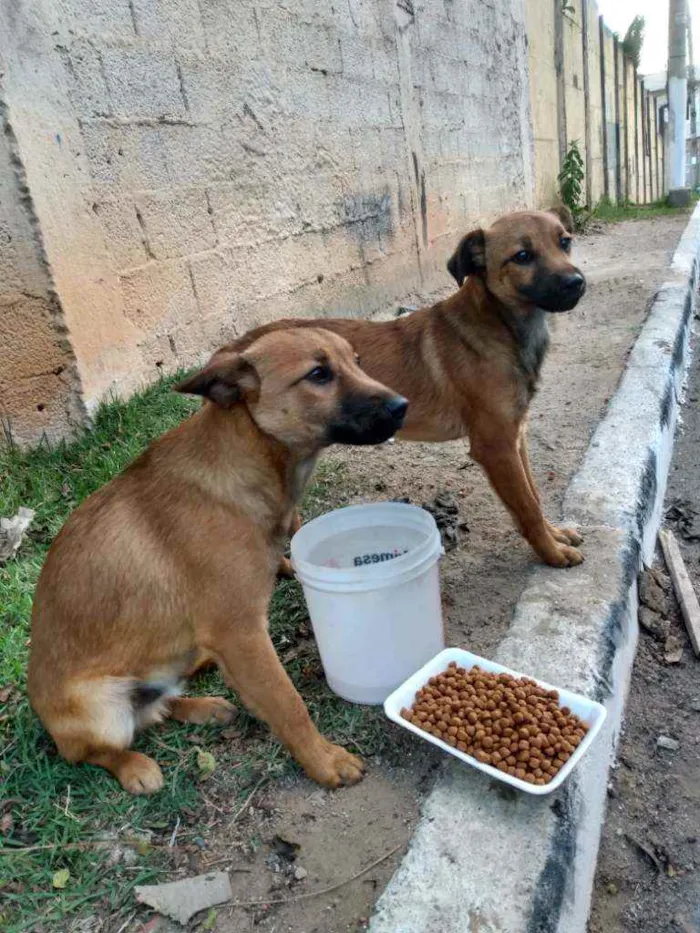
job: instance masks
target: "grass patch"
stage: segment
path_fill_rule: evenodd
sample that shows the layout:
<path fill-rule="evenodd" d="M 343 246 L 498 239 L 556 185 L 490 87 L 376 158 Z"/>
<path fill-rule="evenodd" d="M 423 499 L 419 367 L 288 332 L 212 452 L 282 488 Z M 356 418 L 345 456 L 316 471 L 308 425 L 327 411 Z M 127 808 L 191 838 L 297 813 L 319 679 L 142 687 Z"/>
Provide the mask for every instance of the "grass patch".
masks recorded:
<path fill-rule="evenodd" d="M 134 459 L 153 438 L 175 425 L 198 407 L 198 402 L 170 391 L 174 378 L 162 380 L 126 402 L 114 401 L 99 409 L 92 429 L 72 442 L 22 453 L 13 447 L 0 450 L 0 515 L 10 516 L 22 505 L 36 509 L 36 517 L 16 558 L 0 569 L 0 851 L 0 928 L 7 932 L 68 930 L 75 919 L 89 913 L 117 919 L 134 907 L 133 885 L 163 880 L 193 851 L 206 853 L 210 833 L 206 798 L 231 815 L 260 780 L 281 776 L 297 767 L 263 727 L 241 710 L 238 722 L 229 728 L 165 723 L 142 734 L 135 747 L 159 760 L 167 780 L 162 793 L 150 798 L 131 798 L 104 770 L 86 766 L 71 766 L 58 757 L 52 742 L 33 715 L 24 692 L 33 588 L 50 542 L 74 507 Z M 322 733 L 367 756 L 387 748 L 389 734 L 379 711 L 357 708 L 338 699 L 326 688 L 299 584 L 285 580 L 276 587 L 269 613 L 274 644 Z M 344 471 L 340 465 L 321 464 L 302 508 L 307 519 L 342 503 Z M 228 693 L 217 672 L 204 674 L 192 683 L 192 693 Z M 216 768 L 204 784 L 198 765 L 198 749 L 211 752 Z M 68 869 L 70 876 L 64 889 L 51 886 L 55 872 Z M 167 845 L 177 827 L 177 847 Z"/>
<path fill-rule="evenodd" d="M 668 216 L 688 213 L 698 199 L 697 194 L 692 193 L 691 198 L 691 208 L 685 208 L 671 207 L 664 198 L 647 205 L 638 205 L 631 202 L 625 202 L 617 204 L 603 198 L 588 219 L 604 222 L 618 222 L 631 220 L 648 219 L 661 216 Z"/>

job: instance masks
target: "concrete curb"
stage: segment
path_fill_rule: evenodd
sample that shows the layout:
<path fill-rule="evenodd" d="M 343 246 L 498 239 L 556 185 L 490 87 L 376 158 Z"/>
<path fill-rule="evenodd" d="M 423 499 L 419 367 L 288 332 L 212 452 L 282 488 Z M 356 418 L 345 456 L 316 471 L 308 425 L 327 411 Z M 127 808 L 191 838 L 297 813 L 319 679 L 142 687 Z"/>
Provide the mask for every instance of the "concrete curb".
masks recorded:
<path fill-rule="evenodd" d="M 682 386 L 687 364 L 689 332 L 696 303 L 700 252 L 700 209 L 698 205 L 676 250 L 668 280 L 658 293 L 631 354 L 620 385 L 565 496 L 564 514 L 584 529 L 586 563 L 568 572 L 538 567 L 519 600 L 510 630 L 495 656 L 499 662 L 596 698 L 609 710 L 605 728 L 583 762 L 557 794 L 543 798 L 530 798 L 450 761 L 426 803 L 407 854 L 378 903 L 369 930 L 376 933 L 585 933 L 599 842 L 605 812 L 608 774 L 619 731 L 637 640 L 637 576 L 641 563 L 650 561 L 658 532 Z"/>

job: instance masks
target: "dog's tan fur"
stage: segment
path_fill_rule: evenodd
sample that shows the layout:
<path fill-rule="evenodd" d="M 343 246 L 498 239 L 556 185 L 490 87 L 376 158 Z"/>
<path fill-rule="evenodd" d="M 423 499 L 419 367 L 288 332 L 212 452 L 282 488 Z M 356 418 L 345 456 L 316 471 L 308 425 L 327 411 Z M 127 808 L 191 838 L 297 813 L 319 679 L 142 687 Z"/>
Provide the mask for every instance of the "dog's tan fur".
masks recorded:
<path fill-rule="evenodd" d="M 527 415 L 548 343 L 547 325 L 538 302 L 548 282 L 572 274 L 582 279 L 563 243 L 572 233 L 571 215 L 565 208 L 544 212 L 511 213 L 503 217 L 486 230 L 477 230 L 465 237 L 447 267 L 463 286 L 448 299 L 394 321 L 382 322 L 343 319 L 283 320 L 256 329 L 233 344 L 241 349 L 261 334 L 283 326 L 322 326 L 346 337 L 359 353 L 362 366 L 369 374 L 400 392 L 411 404 L 399 437 L 410 441 L 444 441 L 468 436 L 472 457 L 481 464 L 497 494 L 513 515 L 517 526 L 543 561 L 558 568 L 578 564 L 584 558 L 574 546 L 582 540 L 574 530 L 553 527 L 544 517 L 529 462 L 526 439 Z M 530 265 L 518 265 L 511 259 L 526 247 L 535 258 Z"/>
<path fill-rule="evenodd" d="M 356 757 L 321 737 L 276 655 L 267 629 L 267 608 L 284 543 L 295 520 L 296 507 L 319 451 L 328 443 L 328 429 L 348 397 L 378 407 L 398 397 L 360 370 L 351 346 L 339 336 L 322 330 L 296 330 L 264 335 L 241 354 L 225 349 L 180 389 L 206 396 L 202 410 L 152 444 L 134 464 L 89 498 L 71 516 L 50 548 L 35 594 L 28 684 L 31 703 L 65 758 L 108 768 L 131 793 L 155 792 L 163 785 L 157 762 L 130 749 L 136 730 L 167 715 L 186 722 L 228 721 L 233 706 L 220 697 L 188 698 L 179 696 L 180 681 L 204 663 L 214 661 L 248 709 L 266 722 L 312 778 L 330 787 L 359 780 L 363 766 Z M 310 384 L 306 374 L 322 358 L 335 374 L 329 385 Z"/>

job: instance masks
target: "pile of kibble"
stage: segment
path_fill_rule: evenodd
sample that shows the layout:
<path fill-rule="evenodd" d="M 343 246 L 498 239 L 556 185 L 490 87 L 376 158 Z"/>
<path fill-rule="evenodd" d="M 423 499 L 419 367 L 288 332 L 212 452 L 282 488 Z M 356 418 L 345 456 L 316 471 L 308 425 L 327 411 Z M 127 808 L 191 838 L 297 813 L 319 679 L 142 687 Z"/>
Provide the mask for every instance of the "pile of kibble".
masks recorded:
<path fill-rule="evenodd" d="M 560 707 L 557 690 L 547 691 L 530 678 L 517 678 L 505 673 L 488 673 L 476 665 L 467 671 L 452 661 L 444 673 L 431 678 L 418 693 L 411 709 L 402 708 L 401 715 L 404 719 L 481 762 L 531 784 L 542 785 L 549 783 L 568 760 L 587 732 L 589 727 L 566 706 Z"/>

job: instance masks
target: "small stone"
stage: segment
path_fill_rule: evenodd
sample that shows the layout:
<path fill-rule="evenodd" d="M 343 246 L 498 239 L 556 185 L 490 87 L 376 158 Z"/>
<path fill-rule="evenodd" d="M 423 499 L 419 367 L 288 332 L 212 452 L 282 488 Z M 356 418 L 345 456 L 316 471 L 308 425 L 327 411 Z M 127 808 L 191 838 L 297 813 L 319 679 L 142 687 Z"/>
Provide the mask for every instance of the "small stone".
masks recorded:
<path fill-rule="evenodd" d="M 663 641 L 667 638 L 670 627 L 670 623 L 668 619 L 664 619 L 659 613 L 642 605 L 639 609 L 638 616 L 640 627 L 651 634 L 656 638 Z"/>
<path fill-rule="evenodd" d="M 669 601 L 661 586 L 650 572 L 646 571 L 641 573 L 639 577 L 639 599 L 646 607 L 663 616 L 667 616 L 669 612 Z"/>
<path fill-rule="evenodd" d="M 301 866 L 296 866 L 294 870 L 294 877 L 296 881 L 302 881 L 306 879 L 308 875 L 307 870 Z"/>
<path fill-rule="evenodd" d="M 664 659 L 667 664 L 677 664 L 681 662 L 683 655 L 683 649 L 681 641 L 677 636 L 671 635 L 665 640 L 664 653 Z"/>
<path fill-rule="evenodd" d="M 700 697 L 695 697 L 690 702 L 690 709 L 697 712 L 700 712 Z"/>
<path fill-rule="evenodd" d="M 615 883 L 611 882 L 606 885 L 606 891 L 611 895 L 616 895 L 620 892 L 618 887 Z"/>
<path fill-rule="evenodd" d="M 660 735 L 657 740 L 657 747 L 663 749 L 671 751 L 677 751 L 680 747 L 680 743 L 676 740 L 668 736 Z"/>

